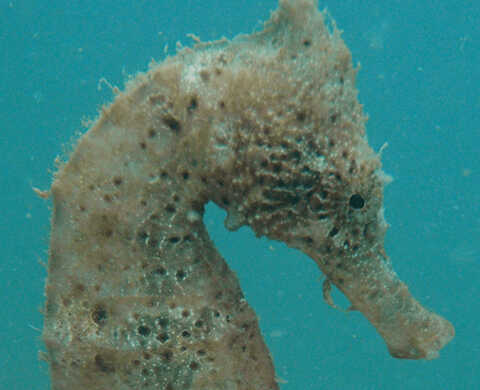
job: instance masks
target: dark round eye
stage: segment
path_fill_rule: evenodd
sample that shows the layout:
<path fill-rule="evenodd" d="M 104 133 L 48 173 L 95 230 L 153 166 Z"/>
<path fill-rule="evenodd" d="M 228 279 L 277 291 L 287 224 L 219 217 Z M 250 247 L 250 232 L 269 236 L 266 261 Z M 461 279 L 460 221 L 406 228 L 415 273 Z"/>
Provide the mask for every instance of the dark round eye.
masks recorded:
<path fill-rule="evenodd" d="M 364 207 L 365 202 L 362 196 L 358 194 L 353 194 L 350 198 L 349 203 L 350 207 L 351 207 L 355 209 L 360 209 Z"/>

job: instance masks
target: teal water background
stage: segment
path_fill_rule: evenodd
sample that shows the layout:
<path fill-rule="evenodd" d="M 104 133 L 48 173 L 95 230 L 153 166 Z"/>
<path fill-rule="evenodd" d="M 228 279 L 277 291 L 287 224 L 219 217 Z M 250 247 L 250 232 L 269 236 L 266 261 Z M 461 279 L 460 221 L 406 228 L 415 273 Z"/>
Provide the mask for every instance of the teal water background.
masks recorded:
<path fill-rule="evenodd" d="M 232 233 L 223 229 L 224 212 L 210 204 L 205 219 L 214 240 L 228 262 L 238 274 L 246 296 L 259 315 L 261 328 L 273 355 L 282 390 L 351 389 L 480 389 L 480 2 L 468 0 L 320 1 L 320 9 L 326 6 L 342 31 L 355 63 L 362 64 L 358 77 L 359 97 L 370 117 L 367 127 L 369 141 L 376 151 L 388 141 L 383 159 L 385 171 L 395 178 L 385 191 L 386 220 L 391 224 L 385 246 L 399 275 L 421 302 L 448 318 L 456 326 L 456 336 L 435 361 L 407 361 L 390 358 L 380 337 L 360 314 L 335 311 L 322 301 L 320 273 L 311 260 L 279 243 L 255 238 L 248 228 Z M 54 159 L 81 129 L 81 118 L 94 118 L 100 106 L 110 101 L 112 94 L 101 78 L 121 87 L 127 76 L 146 69 L 150 59 L 164 59 L 164 45 L 172 55 L 177 40 L 189 45 L 188 33 L 196 33 L 203 41 L 253 31 L 277 4 L 272 0 L 202 1 L 146 0 L 128 1 L 0 0 L 0 390 L 48 389 L 48 367 L 37 359 L 38 351 L 43 348 L 40 338 L 45 270 L 39 262 L 47 260 L 50 203 L 35 196 L 32 186 L 48 190 Z M 347 301 L 336 292 L 333 299 L 347 307 Z"/>

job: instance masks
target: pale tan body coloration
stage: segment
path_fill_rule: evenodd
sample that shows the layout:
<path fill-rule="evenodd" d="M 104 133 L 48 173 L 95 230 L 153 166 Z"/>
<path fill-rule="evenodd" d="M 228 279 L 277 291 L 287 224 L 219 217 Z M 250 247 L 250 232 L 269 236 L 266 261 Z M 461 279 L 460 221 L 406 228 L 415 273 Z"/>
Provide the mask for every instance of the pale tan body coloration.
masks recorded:
<path fill-rule="evenodd" d="M 382 250 L 386 226 L 382 210 L 384 178 L 378 156 L 368 146 L 364 131 L 365 118 L 358 102 L 351 57 L 336 28 L 329 32 L 313 0 L 284 0 L 260 33 L 212 43 L 197 43 L 193 49 L 185 49 L 130 82 L 79 141 L 68 162 L 61 166 L 50 189 L 54 204 L 43 337 L 46 345 L 53 390 L 138 389 L 268 390 L 278 389 L 272 361 L 262 338 L 254 312 L 243 297 L 237 279 L 212 244 L 202 221 L 204 206 L 210 200 L 227 210 L 226 226 L 232 230 L 248 224 L 257 235 L 281 241 L 310 255 L 327 277 L 349 298 L 353 309 L 361 311 L 379 331 L 393 356 L 412 359 L 431 358 L 454 336 L 451 323 L 421 307 L 397 277 Z"/>

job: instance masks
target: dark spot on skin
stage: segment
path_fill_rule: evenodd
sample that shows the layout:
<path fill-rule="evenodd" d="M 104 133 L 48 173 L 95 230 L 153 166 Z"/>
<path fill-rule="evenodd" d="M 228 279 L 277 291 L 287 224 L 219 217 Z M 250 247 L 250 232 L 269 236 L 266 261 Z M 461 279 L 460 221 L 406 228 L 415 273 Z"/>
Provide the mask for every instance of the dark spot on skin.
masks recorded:
<path fill-rule="evenodd" d="M 159 266 L 161 267 L 157 267 L 154 271 L 153 270 L 154 274 L 163 276 L 166 275 L 167 271 L 163 266 Z"/>
<path fill-rule="evenodd" d="M 174 206 L 170 204 L 166 206 L 165 209 L 166 211 L 170 213 L 174 213 L 176 210 L 175 206 Z"/>
<path fill-rule="evenodd" d="M 158 325 L 162 327 L 164 329 L 168 327 L 169 323 L 169 322 L 168 318 L 164 317 L 158 317 L 156 321 Z"/>
<path fill-rule="evenodd" d="M 339 231 L 340 230 L 336 227 L 333 227 L 329 233 L 329 237 L 334 237 Z"/>
<path fill-rule="evenodd" d="M 313 243 L 313 239 L 310 237 L 304 237 L 304 240 L 306 244 L 311 245 Z"/>
<path fill-rule="evenodd" d="M 194 110 L 198 107 L 198 101 L 196 96 L 192 96 L 190 99 L 190 100 L 189 104 L 187 108 L 190 112 Z"/>
<path fill-rule="evenodd" d="M 163 123 L 168 126 L 171 130 L 175 132 L 179 132 L 181 129 L 181 125 L 179 121 L 172 115 L 170 114 L 166 114 L 162 119 Z"/>
<path fill-rule="evenodd" d="M 113 180 L 114 185 L 118 187 L 119 186 L 122 184 L 123 180 L 121 177 L 115 177 Z"/>
<path fill-rule="evenodd" d="M 210 80 L 210 75 L 208 71 L 204 70 L 200 71 L 200 76 L 202 80 L 202 81 L 207 82 Z"/>
<path fill-rule="evenodd" d="M 296 115 L 296 119 L 300 122 L 301 122 L 305 121 L 306 117 L 306 113 L 302 111 L 303 112 L 298 112 Z"/>
<path fill-rule="evenodd" d="M 112 362 L 107 361 L 102 355 L 98 354 L 96 354 L 94 359 L 96 368 L 102 372 L 114 372 L 115 370 L 114 366 L 113 366 Z"/>
<path fill-rule="evenodd" d="M 166 350 L 161 354 L 163 361 L 168 362 L 170 362 L 172 360 L 173 356 L 173 352 L 170 350 Z"/>
<path fill-rule="evenodd" d="M 360 209 L 364 207 L 365 203 L 365 202 L 363 198 L 360 194 L 353 194 L 350 198 L 349 203 L 350 207 L 354 208 L 355 209 Z"/>
<path fill-rule="evenodd" d="M 157 335 L 157 340 L 158 340 L 162 343 L 164 343 L 168 341 L 169 339 L 169 337 L 167 333 L 165 332 L 163 332 Z"/>
<path fill-rule="evenodd" d="M 146 326 L 142 325 L 140 326 L 139 326 L 137 330 L 140 335 L 144 336 L 148 336 L 150 333 L 150 328 Z"/>
<path fill-rule="evenodd" d="M 92 320 L 99 326 L 104 325 L 107 319 L 107 312 L 105 308 L 101 305 L 96 305 L 91 315 Z"/>
<path fill-rule="evenodd" d="M 107 193 L 104 197 L 105 202 L 109 203 L 112 202 L 112 197 L 108 194 Z"/>
<path fill-rule="evenodd" d="M 178 280 L 184 280 L 186 277 L 186 272 L 182 270 L 178 270 L 176 274 L 177 281 Z"/>

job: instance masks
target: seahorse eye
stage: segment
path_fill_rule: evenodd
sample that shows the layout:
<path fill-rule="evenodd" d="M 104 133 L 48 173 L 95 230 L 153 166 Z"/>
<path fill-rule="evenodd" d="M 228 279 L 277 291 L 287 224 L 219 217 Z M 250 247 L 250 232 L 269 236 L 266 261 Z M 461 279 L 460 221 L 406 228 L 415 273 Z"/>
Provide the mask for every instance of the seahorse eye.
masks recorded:
<path fill-rule="evenodd" d="M 350 198 L 349 203 L 350 207 L 354 208 L 355 209 L 360 209 L 364 207 L 365 201 L 361 195 L 359 194 L 353 194 Z"/>

